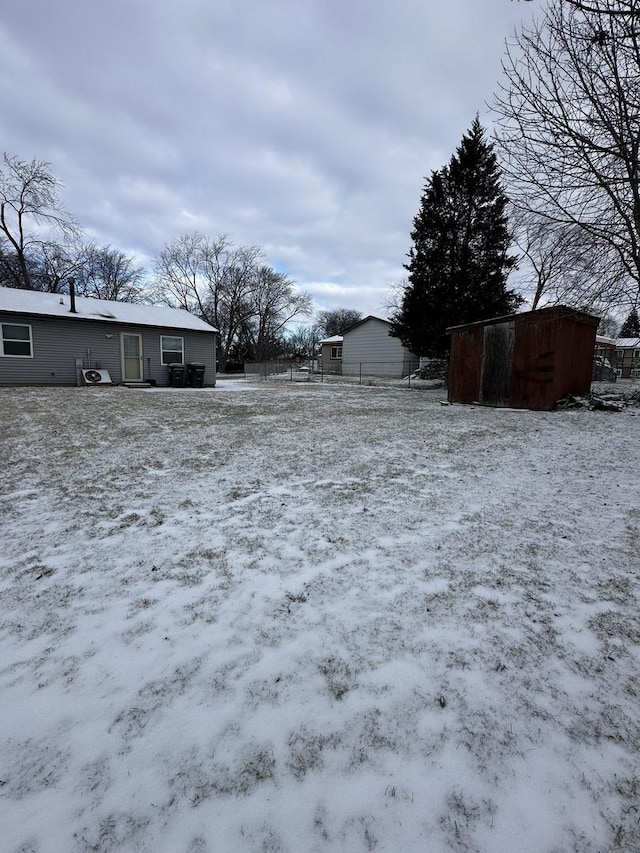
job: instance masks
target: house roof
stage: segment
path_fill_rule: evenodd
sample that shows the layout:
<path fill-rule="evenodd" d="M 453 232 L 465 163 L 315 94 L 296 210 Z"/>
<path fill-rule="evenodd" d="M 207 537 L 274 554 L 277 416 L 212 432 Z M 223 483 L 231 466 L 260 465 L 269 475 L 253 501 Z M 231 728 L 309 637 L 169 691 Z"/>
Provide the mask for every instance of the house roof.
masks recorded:
<path fill-rule="evenodd" d="M 343 342 L 343 335 L 335 335 L 319 341 L 318 344 L 337 344 Z"/>
<path fill-rule="evenodd" d="M 633 349 L 640 348 L 640 338 L 636 337 L 631 338 L 618 338 L 616 341 L 616 348 L 628 348 Z"/>
<path fill-rule="evenodd" d="M 363 324 L 373 320 L 383 323 L 391 327 L 392 323 L 388 320 L 377 317 L 373 315 L 369 315 L 355 323 L 351 326 L 346 329 L 343 334 L 346 334 L 356 328 Z"/>
<path fill-rule="evenodd" d="M 596 335 L 596 345 L 603 347 L 615 348 L 616 344 L 616 339 L 611 338 L 604 336 Z"/>
<path fill-rule="evenodd" d="M 70 295 L 46 293 L 35 291 L 0 287 L 0 312 L 58 318 L 98 321 L 132 325 L 160 327 L 209 332 L 217 332 L 215 328 L 186 310 L 159 306 L 136 304 L 81 297 L 75 297 L 76 313 L 70 312 Z"/>

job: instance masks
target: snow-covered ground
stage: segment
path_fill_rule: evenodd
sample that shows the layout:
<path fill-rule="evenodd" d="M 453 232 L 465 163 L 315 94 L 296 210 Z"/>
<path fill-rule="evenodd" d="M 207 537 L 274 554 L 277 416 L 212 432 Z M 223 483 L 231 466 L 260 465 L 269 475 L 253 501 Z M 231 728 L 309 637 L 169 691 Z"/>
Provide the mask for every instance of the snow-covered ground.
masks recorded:
<path fill-rule="evenodd" d="M 640 411 L 544 413 L 439 405 L 443 391 L 229 380 L 211 390 L 1 389 L 0 720 L 0 848 L 11 853 L 149 852 L 158 853 L 349 853 L 353 851 L 531 853 L 640 851 Z"/>

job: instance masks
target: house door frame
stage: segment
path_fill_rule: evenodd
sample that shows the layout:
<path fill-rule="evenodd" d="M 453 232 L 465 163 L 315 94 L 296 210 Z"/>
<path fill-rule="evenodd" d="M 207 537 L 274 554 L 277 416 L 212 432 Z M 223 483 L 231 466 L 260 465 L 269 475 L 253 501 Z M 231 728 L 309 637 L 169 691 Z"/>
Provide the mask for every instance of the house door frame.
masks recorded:
<path fill-rule="evenodd" d="M 142 333 L 121 332 L 121 356 L 122 378 L 122 382 L 143 382 L 143 362 Z M 125 342 L 127 338 L 137 340 L 137 355 L 127 355 L 127 346 Z"/>

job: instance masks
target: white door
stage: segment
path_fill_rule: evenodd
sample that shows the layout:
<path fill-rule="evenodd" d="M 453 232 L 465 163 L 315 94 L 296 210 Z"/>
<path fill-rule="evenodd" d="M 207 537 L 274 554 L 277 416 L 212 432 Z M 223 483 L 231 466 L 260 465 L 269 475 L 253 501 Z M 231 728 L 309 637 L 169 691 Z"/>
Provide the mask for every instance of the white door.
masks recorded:
<path fill-rule="evenodd" d="M 143 364 L 142 341 L 142 335 L 138 334 L 121 333 L 122 362 L 123 382 L 140 382 L 143 378 Z"/>

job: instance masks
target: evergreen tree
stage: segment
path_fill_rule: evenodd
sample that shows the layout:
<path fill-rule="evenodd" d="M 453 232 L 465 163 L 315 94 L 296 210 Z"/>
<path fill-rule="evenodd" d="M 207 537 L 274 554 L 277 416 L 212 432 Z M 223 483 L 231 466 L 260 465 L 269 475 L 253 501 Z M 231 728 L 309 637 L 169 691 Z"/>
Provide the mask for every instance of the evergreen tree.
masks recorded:
<path fill-rule="evenodd" d="M 640 337 L 640 319 L 636 308 L 633 308 L 629 315 L 621 327 L 619 335 L 620 338 L 629 338 Z"/>
<path fill-rule="evenodd" d="M 492 145 L 487 140 L 477 116 L 447 166 L 431 174 L 426 183 L 419 212 L 414 219 L 411 236 L 413 244 L 409 254 L 408 279 L 399 310 L 392 318 L 393 328 L 391 333 L 415 354 L 442 357 L 448 350 L 446 327 L 512 313 L 523 300 L 506 286 L 507 275 L 517 259 L 507 253 L 511 241 L 506 212 L 508 202 L 501 185 L 501 174 Z"/>

